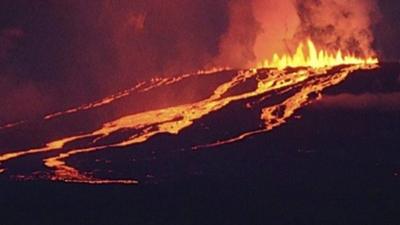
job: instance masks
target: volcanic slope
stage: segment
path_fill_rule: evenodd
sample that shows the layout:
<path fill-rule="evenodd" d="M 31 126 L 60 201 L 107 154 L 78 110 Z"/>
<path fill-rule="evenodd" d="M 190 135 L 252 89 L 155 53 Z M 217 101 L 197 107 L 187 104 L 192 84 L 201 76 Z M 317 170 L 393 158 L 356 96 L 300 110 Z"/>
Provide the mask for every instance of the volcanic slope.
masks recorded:
<path fill-rule="evenodd" d="M 298 130 L 283 142 L 274 137 L 284 125 L 297 124 L 305 119 L 301 112 L 314 103 L 325 102 L 323 94 L 352 78 L 353 74 L 374 73 L 381 70 L 377 65 L 344 65 L 317 69 L 301 68 L 280 70 L 270 69 L 231 70 L 225 69 L 206 71 L 169 78 L 160 78 L 138 84 L 133 88 L 108 97 L 96 102 L 61 112 L 53 113 L 35 121 L 19 123 L 14 126 L 5 126 L 0 130 L 1 164 L 1 176 L 6 179 L 46 179 L 58 181 L 97 184 L 117 183 L 130 184 L 141 182 L 159 181 L 173 177 L 191 176 L 224 167 L 225 163 L 217 160 L 221 165 L 215 165 L 209 156 L 201 162 L 195 162 L 203 152 L 219 149 L 255 149 L 251 141 L 260 138 L 272 141 L 267 145 L 259 145 L 258 148 L 268 153 L 270 145 L 283 146 L 303 135 L 303 130 Z M 208 160 L 211 165 L 204 166 L 204 160 Z M 299 147 L 299 151 L 313 151 Z"/>

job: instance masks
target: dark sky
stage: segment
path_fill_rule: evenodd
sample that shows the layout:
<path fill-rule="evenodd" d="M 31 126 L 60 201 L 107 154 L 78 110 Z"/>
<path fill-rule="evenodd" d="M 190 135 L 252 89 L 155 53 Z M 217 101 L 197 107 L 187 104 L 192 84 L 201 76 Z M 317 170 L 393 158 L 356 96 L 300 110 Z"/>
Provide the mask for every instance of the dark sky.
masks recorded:
<path fill-rule="evenodd" d="M 173 74 L 195 70 L 209 64 L 211 60 L 218 52 L 218 48 L 222 35 L 226 32 L 228 24 L 228 0 L 118 0 L 85 1 L 77 0 L 62 1 L 58 0 L 1 0 L 0 5 L 0 93 L 2 97 L 0 101 L 0 124 L 23 118 L 31 118 L 46 112 L 49 112 L 95 99 L 131 85 L 139 80 L 144 80 L 156 74 Z M 400 60 L 400 2 L 396 0 L 379 0 L 382 16 L 381 21 L 375 25 L 375 46 L 381 57 L 390 60 Z"/>
<path fill-rule="evenodd" d="M 379 5 L 382 16 L 382 20 L 376 25 L 374 30 L 376 42 L 375 44 L 375 48 L 381 55 L 384 59 L 388 60 L 399 61 L 400 59 L 400 12 L 400 1 L 392 0 L 379 0 Z"/>
<path fill-rule="evenodd" d="M 0 5 L 0 93 L 3 97 L 0 101 L 0 123 L 18 118 L 25 118 L 87 102 L 131 86 L 139 80 L 145 80 L 155 75 L 171 74 L 175 75 L 187 71 L 193 71 L 206 65 L 218 51 L 219 39 L 227 27 L 227 1 L 223 0 L 155 0 L 149 1 L 113 0 L 89 1 L 71 0 L 67 1 L 51 0 L 1 0 Z"/>

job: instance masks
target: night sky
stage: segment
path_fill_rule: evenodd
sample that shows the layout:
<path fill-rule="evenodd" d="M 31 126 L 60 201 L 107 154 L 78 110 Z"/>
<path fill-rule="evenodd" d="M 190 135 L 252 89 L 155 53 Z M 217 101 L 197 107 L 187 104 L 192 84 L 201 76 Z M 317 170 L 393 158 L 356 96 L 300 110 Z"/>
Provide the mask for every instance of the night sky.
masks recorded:
<path fill-rule="evenodd" d="M 375 47 L 376 51 L 378 51 L 383 59 L 389 61 L 400 61 L 400 42 L 398 41 L 400 37 L 400 2 L 393 0 L 379 0 L 379 5 L 381 13 L 381 19 L 378 23 L 374 28 L 375 40 L 376 38 Z"/>
<path fill-rule="evenodd" d="M 221 38 L 226 33 L 229 21 L 228 10 L 229 0 L 174 0 L 132 1 L 126 0 L 116 1 L 104 0 L 100 1 L 18 0 L 1 0 L 0 5 L 0 93 L 2 97 L 0 101 L 0 124 L 24 118 L 31 119 L 47 112 L 57 111 L 66 107 L 90 101 L 130 86 L 140 80 L 144 80 L 157 75 L 173 74 L 196 70 L 210 64 L 210 60 L 218 54 L 218 48 Z M 400 28 L 400 1 L 379 0 L 381 16 L 374 26 L 375 40 L 375 49 L 383 60 L 400 60 Z"/>

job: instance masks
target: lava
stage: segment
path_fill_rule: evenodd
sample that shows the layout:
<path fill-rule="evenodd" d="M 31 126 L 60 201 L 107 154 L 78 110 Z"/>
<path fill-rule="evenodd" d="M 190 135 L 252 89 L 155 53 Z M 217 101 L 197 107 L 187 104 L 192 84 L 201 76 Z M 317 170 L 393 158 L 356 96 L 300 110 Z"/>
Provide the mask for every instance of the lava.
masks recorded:
<path fill-rule="evenodd" d="M 156 78 L 151 79 L 150 82 L 140 82 L 133 87 L 95 102 L 87 104 L 82 105 L 78 107 L 59 112 L 54 113 L 44 116 L 44 119 L 47 120 L 66 115 L 96 108 L 107 105 L 113 102 L 123 98 L 129 96 L 134 92 L 146 92 L 158 87 L 173 84 L 195 75 L 205 75 L 223 71 L 230 68 L 213 68 L 206 70 L 200 70 L 195 73 L 189 73 L 181 75 L 176 77 Z M 4 128 L 11 128 L 22 123 L 20 122 L 4 126 Z M 0 126 L 0 131 L 2 128 Z"/>
<path fill-rule="evenodd" d="M 321 92 L 326 88 L 337 84 L 345 80 L 350 73 L 359 69 L 372 69 L 377 67 L 372 65 L 366 66 L 354 65 L 343 69 L 337 73 L 328 75 L 326 69 L 319 70 L 315 71 L 311 70 L 302 70 L 294 74 L 298 76 L 298 81 L 293 83 L 298 85 L 298 82 L 303 81 L 309 78 L 314 78 L 302 84 L 301 90 L 281 103 L 262 109 L 261 120 L 264 120 L 265 127 L 256 130 L 243 133 L 236 137 L 226 140 L 220 140 L 215 143 L 195 146 L 191 149 L 197 150 L 195 149 L 214 147 L 236 142 L 244 139 L 250 136 L 267 132 L 285 123 L 295 112 L 297 110 L 321 98 Z M 261 86 L 266 85 L 270 88 L 272 84 L 271 80 L 266 83 L 263 80 Z M 282 85 L 275 88 L 288 86 L 278 80 L 272 82 Z M 319 94 L 317 98 L 309 97 L 312 93 Z M 292 74 L 289 76 L 293 78 L 297 77 Z M 292 86 L 284 92 L 286 92 L 294 87 Z M 285 80 L 284 75 L 281 79 Z"/>
<path fill-rule="evenodd" d="M 230 80 L 221 84 L 205 99 L 195 102 L 164 108 L 136 113 L 105 123 L 99 128 L 89 132 L 81 133 L 49 142 L 40 147 L 0 155 L 0 165 L 10 160 L 29 155 L 47 152 L 55 152 L 54 156 L 45 157 L 43 161 L 45 166 L 53 171 L 47 178 L 54 181 L 77 182 L 91 184 L 134 184 L 138 182 L 133 179 L 109 179 L 95 178 L 93 174 L 81 172 L 72 166 L 67 164 L 66 160 L 73 156 L 107 149 L 134 145 L 145 142 L 156 135 L 165 133 L 177 135 L 184 129 L 189 127 L 197 121 L 205 116 L 218 111 L 230 104 L 238 101 L 249 100 L 254 97 L 268 98 L 273 91 L 287 92 L 294 91 L 294 93 L 281 102 L 264 108 L 260 112 L 260 119 L 262 126 L 252 131 L 244 132 L 226 140 L 220 140 L 213 143 L 195 146 L 191 149 L 197 149 L 222 145 L 239 141 L 253 135 L 270 131 L 287 122 L 297 110 L 320 98 L 323 90 L 327 88 L 338 84 L 343 81 L 353 72 L 359 69 L 371 69 L 376 67 L 378 60 L 372 57 L 368 57 L 364 59 L 349 55 L 343 56 L 340 49 L 335 55 L 322 50 L 318 51 L 310 39 L 308 43 L 308 52 L 303 52 L 303 44 L 299 45 L 295 54 L 291 56 L 285 55 L 281 57 L 275 54 L 271 62 L 265 61 L 256 68 L 237 71 L 236 75 Z M 214 69 L 209 71 L 202 71 L 192 74 L 186 74 L 179 77 L 154 79 L 148 83 L 144 82 L 138 84 L 134 87 L 103 99 L 99 101 L 61 112 L 50 114 L 42 118 L 46 120 L 99 107 L 103 107 L 134 92 L 146 92 L 159 87 L 179 82 L 189 77 L 216 74 L 225 69 Z M 256 81 L 256 85 L 250 90 L 234 94 L 230 93 L 232 89 L 244 84 L 248 80 Z M 110 141 L 109 136 L 125 130 L 130 130 L 133 134 L 119 140 Z M 77 147 L 69 147 L 74 143 L 84 140 L 90 140 Z M 284 69 L 288 67 L 301 67 L 292 71 Z M 260 71 L 266 71 L 266 76 L 260 77 Z M 333 68 L 339 65 L 343 67 L 331 72 Z M 247 102 L 246 106 L 251 108 L 254 103 Z M 7 168 L 0 169 L 0 173 L 5 172 Z M 314 93 L 318 98 L 311 97 Z"/>
<path fill-rule="evenodd" d="M 305 66 L 314 68 L 318 68 L 331 67 L 341 65 L 368 64 L 377 64 L 378 60 L 376 57 L 370 56 L 363 58 L 356 57 L 354 54 L 349 54 L 343 55 L 343 50 L 338 50 L 334 53 L 331 53 L 322 49 L 318 50 L 313 42 L 308 38 L 306 47 L 308 51 L 304 51 L 304 44 L 300 43 L 297 48 L 294 55 L 285 54 L 281 56 L 274 54 L 272 60 L 268 60 L 266 59 L 262 62 L 258 64 L 258 68 L 266 68 L 264 67 L 283 69 L 287 67 L 301 67 Z"/>
<path fill-rule="evenodd" d="M 20 122 L 16 122 L 7 124 L 0 126 L 0 130 L 3 130 L 15 127 L 22 124 L 26 122 L 27 121 L 18 121 Z"/>

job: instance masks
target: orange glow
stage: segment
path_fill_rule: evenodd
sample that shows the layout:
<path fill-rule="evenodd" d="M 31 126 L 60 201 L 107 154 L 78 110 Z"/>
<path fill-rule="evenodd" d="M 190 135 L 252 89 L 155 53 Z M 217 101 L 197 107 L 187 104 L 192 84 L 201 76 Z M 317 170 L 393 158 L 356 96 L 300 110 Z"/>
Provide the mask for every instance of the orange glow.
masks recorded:
<path fill-rule="evenodd" d="M 294 92 L 281 102 L 260 109 L 260 127 L 256 130 L 244 132 L 234 137 L 192 147 L 196 149 L 218 146 L 235 142 L 242 140 L 250 136 L 270 131 L 284 124 L 293 117 L 296 111 L 320 98 L 323 90 L 327 88 L 338 84 L 343 81 L 354 71 L 361 69 L 371 69 L 377 67 L 378 60 L 374 58 L 360 59 L 353 56 L 343 56 L 341 50 L 334 55 L 322 50 L 318 51 L 313 42 L 307 41 L 308 53 L 304 53 L 302 43 L 293 56 L 285 55 L 281 57 L 275 54 L 271 63 L 265 62 L 258 67 L 278 68 L 265 70 L 256 69 L 240 70 L 228 81 L 221 84 L 210 93 L 208 97 L 196 102 L 131 114 L 103 124 L 98 128 L 86 133 L 79 133 L 43 144 L 43 147 L 28 149 L 0 155 L 0 164 L 9 160 L 33 154 L 55 151 L 54 155 L 42 160 L 44 165 L 54 171 L 48 178 L 55 181 L 76 182 L 91 184 L 136 184 L 137 180 L 131 179 L 118 180 L 95 178 L 92 174 L 83 172 L 67 164 L 66 160 L 71 157 L 92 152 L 133 145 L 145 142 L 156 135 L 164 133 L 178 135 L 184 129 L 189 127 L 197 121 L 205 116 L 218 111 L 232 103 L 245 100 L 246 102 L 243 107 L 251 108 L 257 103 L 251 102 L 254 97 L 269 98 L 273 92 L 285 93 Z M 171 78 L 156 78 L 147 83 L 143 82 L 130 89 L 108 97 L 102 100 L 62 112 L 49 115 L 43 119 L 46 120 L 64 115 L 107 105 L 116 100 L 130 95 L 133 91 L 144 92 L 160 87 L 178 82 L 192 76 L 212 74 L 223 71 L 225 69 L 214 69 L 207 71 L 200 71 L 194 74 L 188 74 Z M 129 130 L 136 131 L 131 136 L 112 141 L 108 138 L 122 130 Z M 244 89 L 239 92 L 230 92 L 235 88 L 246 83 L 249 80 L 255 81 L 251 89 Z M 67 146 L 84 139 L 91 140 L 80 144 L 80 148 L 72 148 Z M 335 65 L 346 65 L 335 72 L 330 71 Z M 287 67 L 302 67 L 290 72 L 282 69 Z M 318 98 L 309 97 L 314 93 Z M 266 74 L 261 76 L 260 71 Z M 5 171 L 0 169 L 0 173 Z"/>
<path fill-rule="evenodd" d="M 331 53 L 325 50 L 321 50 L 317 49 L 314 43 L 308 38 L 306 46 L 302 43 L 299 44 L 297 48 L 295 53 L 291 55 L 287 54 L 280 56 L 278 54 L 274 54 L 271 60 L 265 60 L 257 65 L 258 68 L 274 68 L 283 69 L 289 67 L 295 68 L 298 67 L 305 67 L 318 68 L 331 67 L 341 65 L 357 65 L 355 64 L 370 65 L 377 64 L 379 60 L 375 57 L 369 56 L 371 57 L 361 58 L 357 57 L 353 54 L 348 54 L 344 55 L 342 50 L 339 50 L 334 53 Z M 306 51 L 304 50 L 306 47 Z"/>
<path fill-rule="evenodd" d="M 375 65 L 365 66 L 355 65 L 344 68 L 335 74 L 328 74 L 326 69 L 322 69 L 316 70 L 312 69 L 302 70 L 286 75 L 280 74 L 281 79 L 264 80 L 257 85 L 271 90 L 271 85 L 276 85 L 275 88 L 287 87 L 287 89 L 282 92 L 287 92 L 293 89 L 295 85 L 309 78 L 313 78 L 308 82 L 304 83 L 299 91 L 292 96 L 286 99 L 284 102 L 274 105 L 262 109 L 261 120 L 264 121 L 264 127 L 253 131 L 243 133 L 236 137 L 225 140 L 220 140 L 214 143 L 195 146 L 191 149 L 195 150 L 199 149 L 219 146 L 236 142 L 244 139 L 250 136 L 267 132 L 287 122 L 287 120 L 291 118 L 297 110 L 321 98 L 321 93 L 325 88 L 336 85 L 345 80 L 350 73 L 359 69 L 372 69 L 377 67 Z M 318 98 L 314 99 L 309 96 L 313 93 L 318 94 Z M 249 103 L 246 107 L 253 107 Z M 290 85 L 286 83 L 284 83 L 289 81 Z"/>

